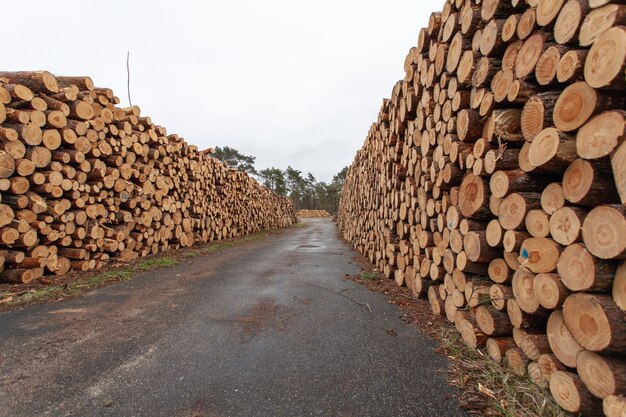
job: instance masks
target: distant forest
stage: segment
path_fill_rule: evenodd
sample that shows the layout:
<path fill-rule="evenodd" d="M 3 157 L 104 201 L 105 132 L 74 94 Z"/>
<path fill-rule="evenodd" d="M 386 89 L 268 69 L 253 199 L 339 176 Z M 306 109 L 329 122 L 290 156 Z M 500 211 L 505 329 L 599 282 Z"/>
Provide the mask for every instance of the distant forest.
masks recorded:
<path fill-rule="evenodd" d="M 331 182 L 318 181 L 310 172 L 305 175 L 301 171 L 289 166 L 283 170 L 279 168 L 272 167 L 260 170 L 255 169 L 255 161 L 256 157 L 243 154 L 232 148 L 226 146 L 222 147 L 215 147 L 213 156 L 229 166 L 248 173 L 264 185 L 278 194 L 288 196 L 293 202 L 296 209 L 312 209 L 325 210 L 335 215 L 337 209 L 341 190 L 347 172 L 348 166 L 344 168 L 334 176 Z"/>

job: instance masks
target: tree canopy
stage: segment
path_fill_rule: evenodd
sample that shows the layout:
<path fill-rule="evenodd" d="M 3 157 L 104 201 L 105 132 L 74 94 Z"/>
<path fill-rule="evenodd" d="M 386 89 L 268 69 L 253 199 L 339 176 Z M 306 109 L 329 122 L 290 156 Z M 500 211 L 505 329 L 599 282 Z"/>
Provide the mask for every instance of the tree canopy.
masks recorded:
<path fill-rule="evenodd" d="M 222 148 L 218 146 L 214 148 L 214 153 L 212 156 L 223 162 L 227 165 L 250 174 L 258 174 L 254 166 L 255 161 L 255 157 L 242 154 L 240 152 L 233 148 L 226 146 Z"/>
<path fill-rule="evenodd" d="M 331 213 L 336 213 L 342 186 L 345 179 L 348 167 L 344 168 L 334 176 L 331 182 L 318 181 L 310 172 L 305 174 L 301 171 L 290 166 L 284 170 L 274 167 L 267 168 L 257 171 L 254 165 L 256 157 L 245 155 L 234 149 L 227 146 L 223 147 L 215 147 L 213 156 L 230 166 L 246 172 L 257 177 L 264 186 L 281 195 L 288 196 L 293 202 L 296 209 L 314 209 L 325 210 Z"/>

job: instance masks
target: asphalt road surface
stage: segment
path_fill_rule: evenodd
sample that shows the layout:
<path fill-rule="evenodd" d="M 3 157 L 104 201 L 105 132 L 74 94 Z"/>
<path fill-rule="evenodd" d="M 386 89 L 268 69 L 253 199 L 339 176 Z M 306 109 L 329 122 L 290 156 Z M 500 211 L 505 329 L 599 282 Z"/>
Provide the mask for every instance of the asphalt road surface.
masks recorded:
<path fill-rule="evenodd" d="M 328 220 L 312 220 L 307 227 L 289 230 L 215 254 L 196 258 L 173 267 L 145 274 L 133 280 L 97 290 L 84 297 L 0 314 L 0 417 L 41 416 L 167 416 L 196 417 L 247 416 L 279 417 L 312 416 L 464 416 L 454 397 L 460 394 L 446 384 L 447 360 L 434 352 L 436 343 L 399 319 L 400 311 L 383 296 L 345 279 L 343 275 L 359 273 L 353 258 L 356 254 L 338 239 L 334 224 Z"/>

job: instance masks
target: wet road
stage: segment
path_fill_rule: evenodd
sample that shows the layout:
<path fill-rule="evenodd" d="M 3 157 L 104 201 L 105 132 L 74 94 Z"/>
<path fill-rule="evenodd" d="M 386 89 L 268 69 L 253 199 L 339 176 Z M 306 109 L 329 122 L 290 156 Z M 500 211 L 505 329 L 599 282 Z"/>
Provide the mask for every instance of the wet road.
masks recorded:
<path fill-rule="evenodd" d="M 435 343 L 400 320 L 400 311 L 382 296 L 343 278 L 345 274 L 358 273 L 353 251 L 337 239 L 335 225 L 327 219 L 311 220 L 307 227 L 288 230 L 242 246 L 187 261 L 175 267 L 144 274 L 134 280 L 99 289 L 82 298 L 0 314 L 0 416 L 179 416 L 184 417 L 255 416 L 461 416 L 453 390 L 446 385 L 446 359 L 434 353 Z"/>

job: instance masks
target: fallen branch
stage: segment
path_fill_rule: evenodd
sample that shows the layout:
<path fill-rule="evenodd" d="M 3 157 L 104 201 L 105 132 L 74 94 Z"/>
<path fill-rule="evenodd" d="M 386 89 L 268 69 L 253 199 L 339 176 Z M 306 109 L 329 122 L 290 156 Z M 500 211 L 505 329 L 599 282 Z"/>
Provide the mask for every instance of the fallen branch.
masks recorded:
<path fill-rule="evenodd" d="M 356 304 L 359 305 L 363 306 L 367 308 L 370 314 L 372 314 L 372 311 L 368 303 L 364 303 L 360 302 L 341 292 L 333 289 L 322 286 L 321 286 L 314 284 L 308 284 L 318 288 L 333 292 L 346 298 Z"/>

